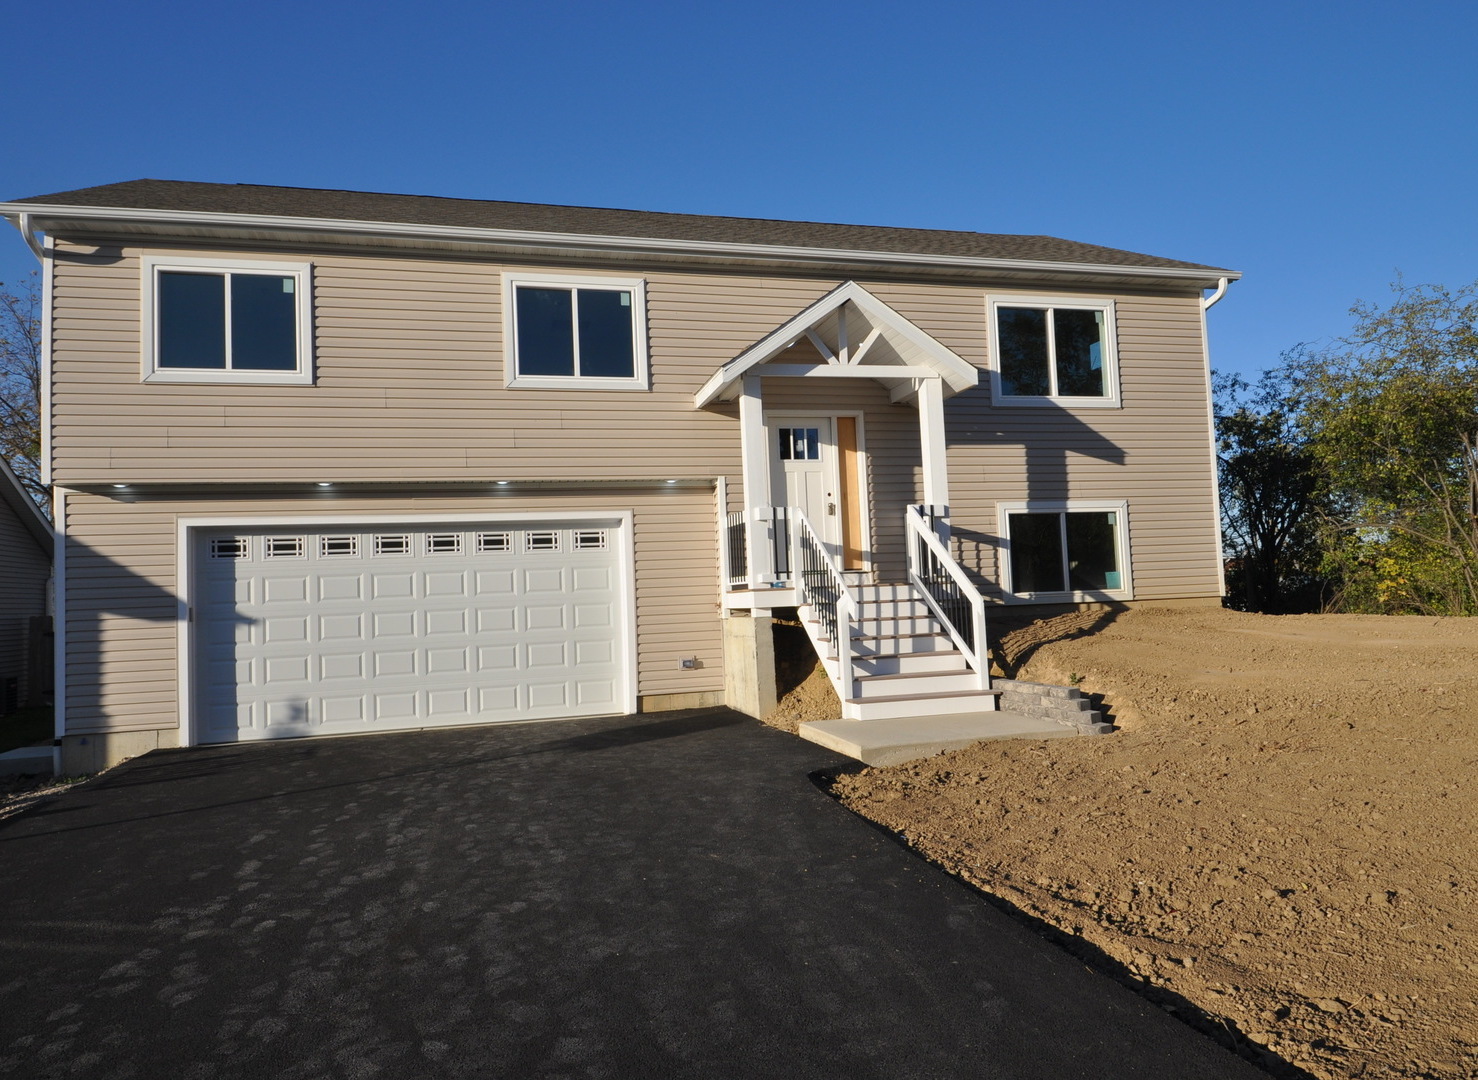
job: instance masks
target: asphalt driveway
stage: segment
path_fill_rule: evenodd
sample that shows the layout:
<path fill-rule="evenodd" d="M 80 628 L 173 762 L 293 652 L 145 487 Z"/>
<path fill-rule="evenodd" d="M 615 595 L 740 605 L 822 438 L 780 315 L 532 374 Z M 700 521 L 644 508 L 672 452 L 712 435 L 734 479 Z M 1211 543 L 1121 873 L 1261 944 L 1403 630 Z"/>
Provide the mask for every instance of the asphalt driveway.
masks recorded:
<path fill-rule="evenodd" d="M 1265 1075 L 1045 942 L 830 800 L 807 777 L 844 759 L 721 709 L 677 714 L 155 752 L 0 827 L 0 1077 L 61 1078 L 768 1077 L 1251 1078 Z"/>

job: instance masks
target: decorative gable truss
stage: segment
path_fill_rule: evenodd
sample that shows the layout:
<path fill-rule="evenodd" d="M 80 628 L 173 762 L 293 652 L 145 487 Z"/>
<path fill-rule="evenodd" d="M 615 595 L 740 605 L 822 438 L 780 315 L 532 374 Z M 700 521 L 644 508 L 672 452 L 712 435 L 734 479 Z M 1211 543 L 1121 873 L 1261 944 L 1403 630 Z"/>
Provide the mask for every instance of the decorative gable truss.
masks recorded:
<path fill-rule="evenodd" d="M 945 398 L 977 385 L 978 370 L 854 281 L 848 281 L 824 296 L 719 369 L 694 397 L 697 408 L 739 397 L 746 375 L 828 378 L 872 378 L 888 387 L 893 402 L 915 401 L 925 381 L 938 379 Z M 808 340 L 823 359 L 823 363 L 774 363 L 788 349 L 800 340 Z"/>

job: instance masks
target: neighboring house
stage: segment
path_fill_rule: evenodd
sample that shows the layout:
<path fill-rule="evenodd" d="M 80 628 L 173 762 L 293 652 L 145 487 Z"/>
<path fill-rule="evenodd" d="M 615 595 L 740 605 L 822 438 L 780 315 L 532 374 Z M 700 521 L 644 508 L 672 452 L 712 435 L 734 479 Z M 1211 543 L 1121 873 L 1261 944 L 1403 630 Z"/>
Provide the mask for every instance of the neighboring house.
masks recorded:
<path fill-rule="evenodd" d="M 8 464 L 0 458 L 0 717 L 22 706 L 40 702 L 49 694 L 49 687 L 36 685 L 32 669 L 38 667 L 36 652 L 45 636 L 37 623 L 47 615 L 48 586 L 52 560 L 52 532 L 49 524 Z"/>
<path fill-rule="evenodd" d="M 757 713 L 769 703 L 769 610 L 801 604 L 852 717 L 971 708 L 989 708 L 979 631 L 985 607 L 1045 603 L 1218 602 L 1221 586 L 1204 310 L 1236 275 L 1221 269 L 1044 237 L 831 225 L 318 190 L 140 180 L 0 204 L 45 262 L 48 467 L 66 554 L 57 567 L 65 672 L 64 764 L 78 770 L 159 746 L 729 704 Z"/>

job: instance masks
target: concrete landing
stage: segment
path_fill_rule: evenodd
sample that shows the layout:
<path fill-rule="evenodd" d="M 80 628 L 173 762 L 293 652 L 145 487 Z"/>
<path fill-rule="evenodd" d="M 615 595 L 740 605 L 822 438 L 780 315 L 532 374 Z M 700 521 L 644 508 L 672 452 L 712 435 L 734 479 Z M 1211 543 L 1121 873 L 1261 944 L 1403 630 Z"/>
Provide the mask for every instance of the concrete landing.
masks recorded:
<path fill-rule="evenodd" d="M 801 737 L 870 765 L 891 765 L 933 755 L 945 750 L 956 749 L 984 740 L 1013 738 L 1032 739 L 1071 737 L 1081 734 L 1078 730 L 1053 720 L 1027 716 L 1004 711 L 989 711 L 968 714 L 923 716 L 878 720 L 834 720 L 803 723 L 798 727 Z"/>
<path fill-rule="evenodd" d="M 0 754 L 0 776 L 26 774 L 53 773 L 53 748 L 49 745 L 14 749 Z"/>

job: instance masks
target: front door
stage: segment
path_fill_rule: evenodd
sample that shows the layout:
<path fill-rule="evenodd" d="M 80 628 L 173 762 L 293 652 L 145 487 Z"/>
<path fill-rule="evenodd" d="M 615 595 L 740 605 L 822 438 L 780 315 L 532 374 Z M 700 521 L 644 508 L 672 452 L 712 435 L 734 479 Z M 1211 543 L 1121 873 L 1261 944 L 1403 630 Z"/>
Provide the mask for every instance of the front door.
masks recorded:
<path fill-rule="evenodd" d="M 832 556 L 841 558 L 843 510 L 838 476 L 834 418 L 825 416 L 776 415 L 769 418 L 772 455 L 772 493 L 777 503 L 801 508 Z"/>

